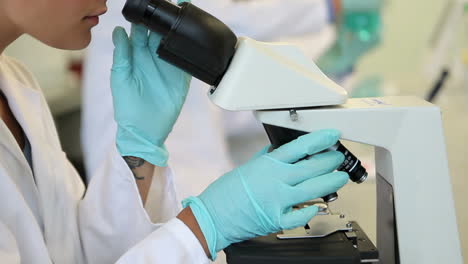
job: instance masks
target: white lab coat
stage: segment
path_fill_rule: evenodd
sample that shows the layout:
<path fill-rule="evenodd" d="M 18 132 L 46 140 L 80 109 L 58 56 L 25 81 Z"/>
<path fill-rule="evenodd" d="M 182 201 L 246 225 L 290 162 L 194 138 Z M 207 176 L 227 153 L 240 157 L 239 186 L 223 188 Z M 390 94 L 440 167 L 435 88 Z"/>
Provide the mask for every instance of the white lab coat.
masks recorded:
<path fill-rule="evenodd" d="M 36 263 L 41 264 L 104 263 L 205 263 L 209 262 L 200 244 L 190 230 L 179 220 L 174 217 L 178 210 L 170 170 L 157 170 L 154 176 L 157 184 L 150 192 L 151 200 L 157 200 L 156 213 L 150 217 L 142 204 L 132 173 L 117 151 L 114 143 L 102 151 L 106 155 L 93 177 L 86 192 L 78 174 L 68 161 L 65 154 L 62 150 L 48 106 L 34 78 L 15 60 L 5 56 L 0 56 L 0 86 L 6 97 L 14 115 L 22 127 L 31 144 L 33 163 L 32 171 L 15 139 L 3 121 L 0 121 L 0 263 Z M 161 223 L 168 222 L 164 224 L 154 224 L 151 220 Z"/>
<path fill-rule="evenodd" d="M 250 124 L 255 123 L 250 113 L 236 113 L 228 116 L 220 109 L 211 103 L 206 95 L 208 86 L 197 80 L 193 80 L 184 108 L 171 134 L 166 142 L 170 155 L 169 163 L 175 172 L 175 183 L 179 200 L 192 195 L 198 195 L 210 183 L 233 167 L 226 142 L 226 134 L 230 131 L 253 131 L 245 128 L 245 123 Z M 108 1 L 108 12 L 102 17 L 100 25 L 93 29 L 93 38 L 88 50 L 84 66 L 83 95 L 82 136 L 85 163 L 88 174 L 92 175 L 105 155 L 101 150 L 113 143 L 112 139 L 116 132 L 116 126 L 113 116 L 113 108 L 109 81 L 113 47 L 111 37 L 112 29 L 118 25 L 124 26 L 129 33 L 129 26 L 120 13 L 126 0 Z M 328 13 L 326 0 L 260 0 L 244 1 L 222 0 L 191 0 L 194 4 L 210 12 L 225 22 L 239 35 L 244 35 L 260 40 L 272 40 L 281 37 L 300 37 L 302 41 L 310 35 L 315 35 L 328 24 Z M 317 41 L 307 43 L 316 49 Z M 257 124 L 257 130 L 262 127 Z"/>

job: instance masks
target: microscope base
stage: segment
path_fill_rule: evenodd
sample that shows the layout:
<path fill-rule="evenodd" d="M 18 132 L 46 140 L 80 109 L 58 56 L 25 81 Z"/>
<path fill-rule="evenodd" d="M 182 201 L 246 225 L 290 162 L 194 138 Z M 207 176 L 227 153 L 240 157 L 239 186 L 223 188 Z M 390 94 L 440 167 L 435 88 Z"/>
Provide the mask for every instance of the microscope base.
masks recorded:
<path fill-rule="evenodd" d="M 378 251 L 361 228 L 356 222 L 352 222 L 353 232 L 348 232 L 340 231 L 322 238 L 300 239 L 288 239 L 282 240 L 278 239 L 276 234 L 258 238 L 248 241 L 231 245 L 225 251 L 228 264 L 331 264 L 347 264 L 374 263 L 378 263 Z"/>

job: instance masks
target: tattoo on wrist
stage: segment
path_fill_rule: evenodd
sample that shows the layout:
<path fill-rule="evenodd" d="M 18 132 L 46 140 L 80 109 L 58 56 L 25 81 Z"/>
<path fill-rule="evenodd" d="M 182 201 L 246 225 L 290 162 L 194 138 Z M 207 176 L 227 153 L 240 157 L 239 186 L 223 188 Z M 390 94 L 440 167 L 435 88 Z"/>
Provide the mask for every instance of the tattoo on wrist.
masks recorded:
<path fill-rule="evenodd" d="M 143 159 L 136 157 L 130 156 L 126 156 L 124 157 L 123 157 L 126 162 L 130 168 L 130 169 L 134 169 L 143 165 L 145 161 Z"/>
<path fill-rule="evenodd" d="M 137 157 L 129 156 L 125 156 L 123 157 L 130 169 L 133 170 L 137 168 L 142 166 L 145 162 L 146 161 L 142 159 Z M 144 177 L 140 177 L 135 174 L 135 172 L 133 172 L 134 176 L 136 180 L 143 180 L 146 178 Z"/>

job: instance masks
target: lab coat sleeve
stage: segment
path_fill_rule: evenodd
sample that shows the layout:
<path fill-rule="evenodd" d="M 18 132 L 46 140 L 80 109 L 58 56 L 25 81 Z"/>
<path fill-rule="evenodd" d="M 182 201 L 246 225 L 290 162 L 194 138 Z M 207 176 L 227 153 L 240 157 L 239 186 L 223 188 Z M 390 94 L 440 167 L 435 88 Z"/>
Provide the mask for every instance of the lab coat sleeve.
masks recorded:
<path fill-rule="evenodd" d="M 152 252 L 150 259 L 160 260 L 173 259 L 175 261 L 149 262 L 144 258 L 138 258 L 136 253 L 130 254 L 124 258 L 129 263 L 193 263 L 184 261 L 188 257 L 198 256 L 205 253 L 201 248 L 198 241 L 193 242 L 181 241 L 180 234 L 186 235 L 192 233 L 183 225 L 172 219 L 168 224 L 154 224 L 144 208 L 132 173 L 114 145 L 109 151 L 109 157 L 93 176 L 90 182 L 85 196 L 79 206 L 79 225 L 82 244 L 87 263 L 94 264 L 114 263 L 129 250 L 140 242 L 146 240 L 138 248 L 137 252 L 145 250 Z M 160 220 L 173 218 L 178 211 L 175 197 L 168 197 L 172 194 L 164 188 L 160 190 L 166 195 L 165 199 L 156 202 L 168 204 L 158 208 L 168 208 L 168 212 L 163 215 L 158 215 L 154 218 Z M 172 255 L 166 248 L 174 248 L 172 252 L 178 252 L 182 257 Z M 164 175 L 154 175 L 159 178 Z M 196 255 L 197 247 L 200 252 Z M 164 245 L 161 249 L 157 247 Z"/>
<path fill-rule="evenodd" d="M 0 223 L 0 262 L 3 263 L 13 264 L 17 264 L 21 263 L 21 259 L 19 251 L 16 240 L 13 234 L 8 228 L 6 225 L 1 222 Z"/>
<path fill-rule="evenodd" d="M 175 189 L 172 170 L 168 167 L 164 168 L 156 167 L 149 193 L 146 201 L 145 208 L 150 218 L 153 223 L 164 223 L 175 217 L 182 208 L 178 202 Z"/>
<path fill-rule="evenodd" d="M 245 1 L 221 0 L 192 0 L 193 3 L 206 11 L 219 18 L 226 24 L 239 36 L 247 36 L 262 41 L 274 41 L 278 36 L 285 37 L 291 37 L 320 32 L 329 22 L 329 12 L 327 0 L 267 0 Z"/>
<path fill-rule="evenodd" d="M 201 245 L 195 236 L 187 226 L 177 218 L 175 218 L 162 226 L 140 243 L 134 247 L 117 262 L 119 264 L 152 263 L 186 263 L 197 264 L 208 263 L 210 262 L 205 253 Z"/>

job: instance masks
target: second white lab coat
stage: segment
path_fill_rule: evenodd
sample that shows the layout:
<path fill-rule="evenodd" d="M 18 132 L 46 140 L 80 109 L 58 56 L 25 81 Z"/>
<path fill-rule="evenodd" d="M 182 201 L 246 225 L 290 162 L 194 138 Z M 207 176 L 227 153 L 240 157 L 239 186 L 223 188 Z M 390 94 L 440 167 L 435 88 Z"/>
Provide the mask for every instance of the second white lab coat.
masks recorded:
<path fill-rule="evenodd" d="M 192 3 L 218 18 L 231 28 L 238 36 L 248 36 L 257 40 L 264 41 L 275 41 L 282 37 L 292 37 L 303 36 L 316 33 L 322 30 L 325 26 L 329 24 L 329 13 L 327 0 L 290 0 L 286 1 L 282 0 L 192 0 Z"/>
<path fill-rule="evenodd" d="M 133 175 L 113 144 L 102 150 L 106 157 L 102 161 L 86 191 L 76 171 L 68 161 L 66 155 L 62 150 L 48 106 L 34 78 L 14 59 L 0 55 L 0 86 L 8 101 L 11 110 L 23 129 L 31 145 L 32 151 L 32 171 L 9 128 L 0 119 L 0 193 L 2 202 L 0 204 L 0 263 L 70 264 L 93 263 L 103 264 L 116 262 L 125 264 L 154 263 L 205 263 L 209 262 L 199 242 L 190 230 L 179 220 L 175 218 L 178 209 L 170 170 L 157 171 L 154 176 L 157 185 L 150 192 L 151 199 L 157 201 L 157 207 L 151 218 L 143 206 Z"/>

